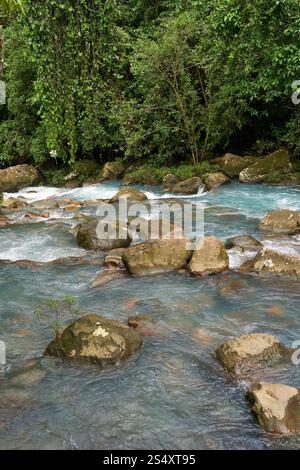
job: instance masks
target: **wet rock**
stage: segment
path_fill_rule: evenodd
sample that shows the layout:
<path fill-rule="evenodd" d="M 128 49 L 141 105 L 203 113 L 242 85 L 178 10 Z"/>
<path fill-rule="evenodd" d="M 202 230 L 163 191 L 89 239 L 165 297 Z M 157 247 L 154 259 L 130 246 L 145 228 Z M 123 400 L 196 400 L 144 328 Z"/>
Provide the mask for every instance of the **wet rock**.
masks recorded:
<path fill-rule="evenodd" d="M 143 243 L 130 247 L 123 253 L 123 260 L 128 272 L 134 275 L 142 275 L 155 274 L 173 271 L 184 267 L 190 255 L 189 249 L 189 241 L 185 238 L 174 240 L 160 240 Z"/>
<path fill-rule="evenodd" d="M 199 247 L 194 251 L 188 267 L 189 272 L 194 275 L 200 275 L 202 276 L 220 273 L 226 271 L 229 267 L 229 258 L 224 245 L 223 242 L 215 237 L 211 236 L 210 237 L 206 237 L 199 243 Z"/>
<path fill-rule="evenodd" d="M 103 270 L 102 272 L 98 273 L 95 279 L 92 284 L 93 289 L 94 288 L 98 288 L 103 286 L 113 281 L 121 279 L 125 277 L 125 273 L 124 271 L 112 270 Z"/>
<path fill-rule="evenodd" d="M 224 369 L 235 374 L 240 374 L 251 371 L 251 368 L 261 362 L 266 362 L 272 359 L 279 357 L 287 351 L 280 343 L 278 339 L 268 334 L 258 333 L 254 333 L 228 340 L 219 347 L 216 352 L 217 358 Z"/>
<path fill-rule="evenodd" d="M 11 219 L 9 219 L 9 218 L 5 216 L 0 214 L 0 228 L 2 228 L 8 225 L 11 221 Z"/>
<path fill-rule="evenodd" d="M 122 189 L 118 191 L 116 195 L 112 197 L 109 201 L 110 204 L 118 203 L 121 197 L 122 198 L 127 199 L 127 202 L 142 202 L 148 199 L 146 195 L 143 192 L 136 189 L 130 188 L 122 188 Z"/>
<path fill-rule="evenodd" d="M 197 194 L 200 186 L 203 184 L 201 178 L 199 177 L 193 177 L 191 178 L 186 180 L 178 183 L 173 186 L 172 188 L 172 192 L 176 193 L 185 194 Z"/>
<path fill-rule="evenodd" d="M 246 396 L 247 400 L 251 403 L 252 411 L 257 418 L 260 425 L 265 431 L 272 433 L 285 434 L 296 433 L 300 433 L 300 390 L 283 384 L 273 384 L 264 382 L 260 382 L 253 385 L 248 392 Z"/>
<path fill-rule="evenodd" d="M 215 173 L 211 173 L 206 175 L 205 174 L 203 178 L 205 185 L 205 191 L 209 191 L 214 189 L 222 185 L 230 183 L 230 179 L 223 173 L 221 172 L 217 172 Z"/>
<path fill-rule="evenodd" d="M 256 251 L 260 250 L 263 246 L 264 245 L 253 237 L 248 235 L 243 235 L 227 239 L 225 243 L 225 248 L 229 250 L 233 248 L 237 248 L 241 250 L 242 252 L 247 251 Z"/>
<path fill-rule="evenodd" d="M 127 226 L 121 222 L 109 222 L 99 219 L 95 219 L 80 225 L 77 229 L 76 238 L 78 245 L 84 248 L 96 250 L 107 251 L 117 248 L 129 247 L 131 239 Z M 106 232 L 111 236 L 105 237 Z M 107 231 L 109 228 L 109 234 Z"/>
<path fill-rule="evenodd" d="M 26 216 L 23 216 L 27 219 L 34 219 L 32 220 L 43 218 L 49 218 L 49 214 L 48 212 L 41 214 L 33 213 L 31 212 L 24 215 Z"/>
<path fill-rule="evenodd" d="M 24 187 L 33 186 L 41 181 L 41 176 L 37 170 L 31 165 L 24 164 L 11 167 L 0 171 L 0 192 L 16 192 Z"/>
<path fill-rule="evenodd" d="M 94 363 L 102 367 L 117 365 L 137 351 L 142 345 L 143 341 L 141 336 L 137 331 L 118 321 L 105 318 L 95 315 L 86 315 L 73 323 L 66 328 L 61 335 L 49 344 L 44 354 L 81 362 Z"/>
<path fill-rule="evenodd" d="M 220 289 L 219 294 L 222 296 L 226 296 L 239 293 L 241 290 L 248 289 L 249 287 L 246 281 L 241 279 L 233 279 L 223 287 Z"/>
<path fill-rule="evenodd" d="M 279 209 L 281 210 L 276 210 L 269 213 L 260 221 L 259 228 L 263 230 L 270 230 L 278 232 L 291 232 L 300 229 L 300 211 L 294 211 L 286 209 Z"/>
<path fill-rule="evenodd" d="M 19 198 L 9 197 L 11 198 L 5 199 L 2 203 L 2 209 L 13 210 L 17 210 L 22 209 L 28 206 L 28 204 L 24 201 Z"/>
<path fill-rule="evenodd" d="M 114 161 L 116 162 L 109 162 L 105 164 L 102 170 L 99 175 L 98 179 L 99 181 L 112 180 L 116 180 L 121 177 L 122 174 L 124 170 L 123 164 L 119 161 Z"/>
<path fill-rule="evenodd" d="M 34 208 L 34 209 L 49 210 L 54 210 L 59 208 L 59 206 L 58 202 L 54 199 L 45 199 L 41 200 L 38 200 L 31 203 L 30 206 Z"/>
<path fill-rule="evenodd" d="M 214 161 L 221 168 L 222 172 L 226 175 L 231 178 L 239 176 L 240 172 L 257 161 L 256 157 L 249 156 L 243 157 L 239 156 L 229 153 L 227 153 L 222 157 Z"/>
<path fill-rule="evenodd" d="M 171 191 L 173 187 L 174 186 L 178 183 L 180 182 L 179 178 L 172 174 L 168 174 L 163 178 L 162 189 L 164 191 Z"/>
<path fill-rule="evenodd" d="M 76 204 L 70 204 L 64 207 L 65 212 L 66 211 L 71 212 L 76 212 L 80 210 L 80 205 Z"/>
<path fill-rule="evenodd" d="M 283 175 L 287 175 L 291 172 L 291 168 L 290 157 L 288 150 L 281 149 L 261 159 L 255 163 L 249 166 L 240 173 L 239 178 L 240 182 L 245 183 L 260 183 L 264 181 L 266 177 L 279 172 Z"/>
<path fill-rule="evenodd" d="M 258 253 L 254 259 L 251 263 L 251 271 L 262 273 L 270 273 L 292 275 L 300 275 L 300 256 L 292 256 L 288 254 L 282 252 L 278 252 L 268 249 L 264 249 Z"/>

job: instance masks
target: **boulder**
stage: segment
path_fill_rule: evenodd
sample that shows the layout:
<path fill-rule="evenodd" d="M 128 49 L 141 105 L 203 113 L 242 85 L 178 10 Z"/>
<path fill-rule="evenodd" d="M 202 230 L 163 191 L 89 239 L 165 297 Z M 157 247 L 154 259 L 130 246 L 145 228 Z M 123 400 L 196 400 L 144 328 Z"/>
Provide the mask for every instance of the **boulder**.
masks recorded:
<path fill-rule="evenodd" d="M 279 209 L 269 213 L 260 221 L 259 228 L 263 230 L 269 230 L 279 232 L 289 232 L 294 231 L 300 228 L 300 211 L 294 211 L 286 209 Z"/>
<path fill-rule="evenodd" d="M 101 181 L 110 180 L 115 180 L 120 178 L 124 170 L 123 164 L 119 161 L 114 161 L 116 162 L 109 162 L 105 164 L 102 170 L 99 175 L 98 179 Z"/>
<path fill-rule="evenodd" d="M 278 358 L 286 350 L 280 343 L 278 339 L 268 334 L 258 333 L 254 333 L 228 340 L 219 347 L 216 352 L 217 358 L 224 369 L 235 374 L 239 374 L 251 371 L 251 368 L 261 362 L 267 361 L 274 358 Z"/>
<path fill-rule="evenodd" d="M 118 248 L 128 247 L 132 241 L 127 228 L 127 225 L 121 222 L 108 222 L 104 220 L 93 219 L 76 227 L 75 234 L 76 240 L 80 247 L 87 249 L 106 251 Z M 107 238 L 101 235 L 105 233 L 107 228 L 110 230 L 111 236 Z"/>
<path fill-rule="evenodd" d="M 246 397 L 252 407 L 252 411 L 258 420 L 261 427 L 267 432 L 281 434 L 300 433 L 300 390 L 283 384 L 273 384 L 264 382 L 260 382 L 253 385 L 247 393 Z"/>
<path fill-rule="evenodd" d="M 227 239 L 225 243 L 225 248 L 229 250 L 233 248 L 237 248 L 243 252 L 246 251 L 256 251 L 260 250 L 263 246 L 261 242 L 257 240 L 253 237 L 248 235 L 241 235 L 243 236 L 238 236 Z"/>
<path fill-rule="evenodd" d="M 113 204 L 119 202 L 120 198 L 126 198 L 128 203 L 129 202 L 142 202 L 148 200 L 147 196 L 141 191 L 131 188 L 127 188 L 125 187 L 118 191 L 116 195 L 112 197 L 109 201 L 109 203 Z"/>
<path fill-rule="evenodd" d="M 163 179 L 162 186 L 162 190 L 165 191 L 171 191 L 174 185 L 175 185 L 180 182 L 179 178 L 172 174 L 167 174 Z"/>
<path fill-rule="evenodd" d="M 241 172 L 242 171 L 249 166 L 253 164 L 257 161 L 257 158 L 249 156 L 243 157 L 239 156 L 229 153 L 227 153 L 222 157 L 214 161 L 221 169 L 224 174 L 231 178 L 238 177 Z"/>
<path fill-rule="evenodd" d="M 205 184 L 205 191 L 209 191 L 214 189 L 222 185 L 226 184 L 230 182 L 230 180 L 224 173 L 220 172 L 215 172 L 217 173 L 211 173 L 204 175 L 203 179 Z"/>
<path fill-rule="evenodd" d="M 290 156 L 288 150 L 281 149 L 259 160 L 255 163 L 249 166 L 240 173 L 239 177 L 240 183 L 260 183 L 264 181 L 266 177 L 273 173 L 277 173 L 279 172 L 283 175 L 289 174 L 291 170 Z"/>
<path fill-rule="evenodd" d="M 5 199 L 2 203 L 2 209 L 13 210 L 17 210 L 22 209 L 28 206 L 28 205 L 24 200 L 17 198 L 12 197 Z"/>
<path fill-rule="evenodd" d="M 5 216 L 0 213 L 0 228 L 2 228 L 8 225 L 11 221 L 11 219 L 9 219 L 9 218 Z"/>
<path fill-rule="evenodd" d="M 37 170 L 33 166 L 26 164 L 10 167 L 0 171 L 0 192 L 15 192 L 25 187 L 31 186 L 37 184 L 41 181 L 41 176 Z"/>
<path fill-rule="evenodd" d="M 229 258 L 224 245 L 222 241 L 213 236 L 208 237 L 204 237 L 204 239 L 200 241 L 198 249 L 196 248 L 189 263 L 188 268 L 189 272 L 194 275 L 200 275 L 202 276 L 220 273 L 227 270 L 229 267 Z"/>
<path fill-rule="evenodd" d="M 143 243 L 129 247 L 123 254 L 123 261 L 129 273 L 136 275 L 142 275 L 155 274 L 173 271 L 184 267 L 190 255 L 189 246 L 189 240 L 183 237 L 175 240 L 160 240 Z"/>
<path fill-rule="evenodd" d="M 202 179 L 199 177 L 193 177 L 181 182 L 180 182 L 176 184 L 172 187 L 172 192 L 176 193 L 185 194 L 197 194 L 200 186 L 202 185 Z"/>
<path fill-rule="evenodd" d="M 82 317 L 70 325 L 56 338 L 49 344 L 45 352 L 45 355 L 55 356 L 64 359 L 68 359 L 80 362 L 89 363 L 94 363 L 102 367 L 117 365 L 122 361 L 126 359 L 138 350 L 142 346 L 143 342 L 141 335 L 135 330 L 116 320 L 107 319 L 97 315 L 90 314 Z"/>
<path fill-rule="evenodd" d="M 34 208 L 35 209 L 50 210 L 54 210 L 59 208 L 59 206 L 58 202 L 54 199 L 45 199 L 41 200 L 38 200 L 31 203 L 30 206 Z"/>
<path fill-rule="evenodd" d="M 294 256 L 281 252 L 274 251 L 269 249 L 264 249 L 258 253 L 254 259 L 251 264 L 251 271 L 262 273 L 272 273 L 292 275 L 300 275 L 300 256 Z"/>

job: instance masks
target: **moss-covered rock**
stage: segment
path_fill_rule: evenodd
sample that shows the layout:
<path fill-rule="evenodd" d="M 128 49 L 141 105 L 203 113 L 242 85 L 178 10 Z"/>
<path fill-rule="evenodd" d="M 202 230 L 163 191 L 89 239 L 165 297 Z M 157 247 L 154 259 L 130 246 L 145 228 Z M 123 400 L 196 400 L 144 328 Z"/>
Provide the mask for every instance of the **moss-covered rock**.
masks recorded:
<path fill-rule="evenodd" d="M 228 153 L 222 157 L 214 161 L 221 169 L 224 174 L 231 178 L 238 177 L 241 172 L 246 168 L 253 164 L 257 161 L 257 158 L 249 156 L 243 157 L 234 154 Z"/>
<path fill-rule="evenodd" d="M 253 385 L 248 392 L 246 396 L 247 400 L 252 404 L 252 411 L 256 417 L 261 427 L 267 432 L 281 434 L 300 433 L 300 390 L 283 384 L 273 384 L 264 382 L 260 382 Z"/>
<path fill-rule="evenodd" d="M 287 175 L 290 174 L 292 167 L 290 161 L 290 156 L 288 150 L 281 149 L 261 159 L 255 163 L 249 166 L 240 173 L 239 178 L 240 182 L 245 183 L 260 183 L 264 181 L 266 177 L 279 172 L 283 175 Z"/>
<path fill-rule="evenodd" d="M 211 237 L 206 237 L 199 242 L 199 247 L 194 250 L 192 257 L 189 263 L 188 268 L 189 272 L 194 275 L 201 276 L 216 274 L 225 271 L 229 268 L 229 258 L 225 248 L 224 243 L 214 236 L 209 236 Z"/>
<path fill-rule="evenodd" d="M 137 331 L 118 321 L 105 318 L 95 315 L 86 315 L 70 325 L 53 341 L 48 346 L 45 352 L 45 355 L 55 356 L 64 359 L 86 363 L 94 363 L 103 368 L 109 366 L 117 365 L 140 349 L 143 343 L 143 339 Z"/>
<path fill-rule="evenodd" d="M 180 181 L 178 177 L 173 174 L 168 174 L 163 178 L 162 189 L 164 191 L 171 191 L 174 185 L 175 186 Z"/>
<path fill-rule="evenodd" d="M 25 187 L 31 186 L 37 184 L 41 181 L 41 176 L 36 168 L 33 167 L 33 166 L 26 164 L 10 167 L 0 171 L 0 192 L 15 192 Z"/>

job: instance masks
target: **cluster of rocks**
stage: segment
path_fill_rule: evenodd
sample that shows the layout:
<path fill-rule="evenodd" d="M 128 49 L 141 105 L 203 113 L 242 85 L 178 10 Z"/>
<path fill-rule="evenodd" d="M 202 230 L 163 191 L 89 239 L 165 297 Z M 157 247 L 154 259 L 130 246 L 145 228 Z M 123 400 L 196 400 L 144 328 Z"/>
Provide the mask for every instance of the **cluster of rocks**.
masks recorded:
<path fill-rule="evenodd" d="M 300 433 L 300 390 L 293 387 L 282 384 L 277 384 L 262 382 L 256 382 L 251 385 L 246 394 L 246 399 L 250 402 L 252 411 L 256 417 L 261 427 L 268 432 L 281 434 L 296 433 Z M 286 348 L 272 335 L 260 333 L 254 333 L 228 340 L 219 347 L 216 352 L 217 359 L 224 369 L 232 375 L 236 379 L 252 377 L 255 369 L 264 364 L 272 362 L 285 357 L 290 360 L 293 351 Z"/>

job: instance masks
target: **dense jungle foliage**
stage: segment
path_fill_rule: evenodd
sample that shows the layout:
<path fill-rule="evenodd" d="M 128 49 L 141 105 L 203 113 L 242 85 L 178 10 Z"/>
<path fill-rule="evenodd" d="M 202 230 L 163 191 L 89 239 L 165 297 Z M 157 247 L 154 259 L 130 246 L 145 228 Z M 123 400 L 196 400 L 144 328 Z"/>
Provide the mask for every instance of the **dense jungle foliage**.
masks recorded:
<path fill-rule="evenodd" d="M 293 82 L 300 79 L 300 0 L 142 0 L 0 0 L 0 79 L 6 83 L 8 104 L 0 106 L 0 166 L 26 162 L 44 165 L 73 163 L 77 160 L 90 159 L 100 163 L 117 158 L 130 161 L 138 159 L 156 167 L 184 162 L 198 164 L 216 154 L 228 151 L 244 154 L 262 154 L 287 145 L 295 158 L 300 157 L 300 107 L 292 103 Z"/>

